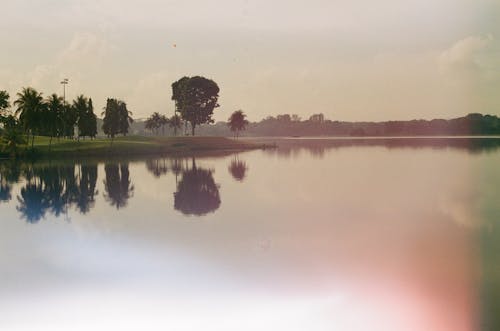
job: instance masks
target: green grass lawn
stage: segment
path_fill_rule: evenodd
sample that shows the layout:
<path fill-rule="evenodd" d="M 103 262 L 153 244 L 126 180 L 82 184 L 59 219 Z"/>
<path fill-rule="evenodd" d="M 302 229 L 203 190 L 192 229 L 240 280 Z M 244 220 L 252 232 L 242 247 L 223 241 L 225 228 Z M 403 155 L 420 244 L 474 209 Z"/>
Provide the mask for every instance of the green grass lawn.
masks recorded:
<path fill-rule="evenodd" d="M 34 150 L 30 152 L 31 147 L 25 145 L 20 147 L 20 153 L 21 157 L 25 156 L 48 157 L 69 157 L 123 155 L 174 154 L 187 154 L 196 152 L 211 151 L 232 151 L 253 149 L 266 147 L 264 145 L 222 137 L 152 137 L 138 136 L 116 137 L 112 143 L 111 139 L 101 138 L 92 140 L 88 139 L 80 139 L 80 141 L 65 139 L 53 139 L 50 147 L 50 137 L 46 137 L 36 136 L 34 143 Z M 3 152 L 3 147 L 0 143 L 0 156 L 4 157 L 8 157 L 7 153 Z"/>

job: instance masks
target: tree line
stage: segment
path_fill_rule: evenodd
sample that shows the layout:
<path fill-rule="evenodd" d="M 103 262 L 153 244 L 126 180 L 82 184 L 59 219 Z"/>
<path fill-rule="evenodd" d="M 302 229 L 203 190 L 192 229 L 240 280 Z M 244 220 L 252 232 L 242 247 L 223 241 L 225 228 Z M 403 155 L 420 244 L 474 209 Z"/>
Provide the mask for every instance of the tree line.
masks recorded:
<path fill-rule="evenodd" d="M 13 146 L 28 142 L 33 149 L 35 136 L 43 136 L 50 137 L 49 147 L 53 138 L 58 138 L 78 139 L 88 137 L 92 139 L 96 137 L 98 131 L 97 124 L 97 117 L 95 113 L 92 99 L 81 94 L 68 103 L 60 96 L 54 93 L 45 98 L 42 93 L 31 87 L 27 87 L 18 92 L 12 104 L 14 110 L 11 110 L 10 97 L 6 91 L 0 91 L 0 121 L 3 125 L 3 132 L 4 144 Z M 113 138 L 118 134 L 127 135 L 132 119 L 132 113 L 128 110 L 125 102 L 117 99 L 109 98 L 104 109 L 102 129 L 107 136 Z"/>

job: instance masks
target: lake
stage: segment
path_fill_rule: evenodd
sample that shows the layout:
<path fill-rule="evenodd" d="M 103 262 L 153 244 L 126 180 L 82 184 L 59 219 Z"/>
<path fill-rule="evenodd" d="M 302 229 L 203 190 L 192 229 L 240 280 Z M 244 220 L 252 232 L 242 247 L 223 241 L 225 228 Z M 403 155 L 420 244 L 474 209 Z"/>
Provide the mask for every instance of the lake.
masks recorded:
<path fill-rule="evenodd" d="M 266 139 L 277 144 L 277 149 L 172 158 L 122 159 L 76 161 L 0 162 L 0 330 L 378 330 L 383 331 L 500 330 L 500 140 L 459 138 L 357 139 Z"/>

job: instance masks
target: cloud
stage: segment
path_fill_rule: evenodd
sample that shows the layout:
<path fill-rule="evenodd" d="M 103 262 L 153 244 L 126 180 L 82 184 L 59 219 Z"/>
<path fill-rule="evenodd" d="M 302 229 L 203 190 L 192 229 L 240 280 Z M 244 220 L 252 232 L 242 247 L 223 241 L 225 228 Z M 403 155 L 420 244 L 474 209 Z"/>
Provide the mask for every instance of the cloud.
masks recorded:
<path fill-rule="evenodd" d="M 470 36 L 458 41 L 448 49 L 441 53 L 438 60 L 440 73 L 456 81 L 463 81 L 467 82 L 471 80 L 476 80 L 482 75 L 483 69 L 482 65 L 479 59 L 482 54 L 486 52 L 489 47 L 493 42 L 493 37 L 489 35 L 485 37 L 479 36 Z"/>

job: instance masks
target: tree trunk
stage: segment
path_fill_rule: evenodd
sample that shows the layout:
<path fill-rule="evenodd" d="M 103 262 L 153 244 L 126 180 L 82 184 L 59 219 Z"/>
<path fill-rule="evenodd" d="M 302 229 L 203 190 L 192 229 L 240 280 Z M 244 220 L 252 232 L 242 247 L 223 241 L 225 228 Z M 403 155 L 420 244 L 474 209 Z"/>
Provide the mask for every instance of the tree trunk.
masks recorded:
<path fill-rule="evenodd" d="M 193 122 L 191 123 L 192 129 L 192 136 L 195 136 L 195 126 L 196 126 Z"/>
<path fill-rule="evenodd" d="M 52 135 L 51 135 L 49 143 L 49 153 L 51 151 L 52 137 L 53 139 Z"/>

